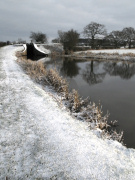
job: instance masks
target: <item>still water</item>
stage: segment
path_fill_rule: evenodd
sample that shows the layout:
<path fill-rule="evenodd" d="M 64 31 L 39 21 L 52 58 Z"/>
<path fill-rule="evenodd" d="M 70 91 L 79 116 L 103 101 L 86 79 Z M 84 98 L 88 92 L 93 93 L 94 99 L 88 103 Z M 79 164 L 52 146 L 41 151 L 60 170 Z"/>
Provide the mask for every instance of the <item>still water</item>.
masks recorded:
<path fill-rule="evenodd" d="M 108 110 L 110 114 L 109 121 L 114 120 L 118 120 L 118 125 L 117 130 L 124 130 L 124 143 L 128 147 L 135 148 L 135 63 L 120 62 L 108 61 L 94 61 L 96 60 L 84 61 L 80 60 L 78 61 L 74 61 L 67 58 L 63 59 L 59 58 L 44 62 L 48 68 L 55 67 L 64 78 L 66 78 L 69 84 L 69 88 L 78 90 L 81 97 L 85 98 L 89 96 L 91 101 L 97 103 L 101 102 L 104 115 Z"/>

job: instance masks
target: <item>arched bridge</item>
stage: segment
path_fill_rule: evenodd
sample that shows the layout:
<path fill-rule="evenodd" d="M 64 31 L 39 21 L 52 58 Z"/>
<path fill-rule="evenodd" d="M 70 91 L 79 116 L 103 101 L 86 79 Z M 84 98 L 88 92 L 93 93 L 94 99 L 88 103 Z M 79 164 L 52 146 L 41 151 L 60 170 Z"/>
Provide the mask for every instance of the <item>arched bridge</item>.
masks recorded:
<path fill-rule="evenodd" d="M 48 56 L 48 54 L 38 48 L 37 44 L 31 43 L 30 44 L 26 44 L 22 45 L 24 46 L 24 51 L 23 49 L 22 55 L 29 57 L 43 56 L 46 57 Z"/>

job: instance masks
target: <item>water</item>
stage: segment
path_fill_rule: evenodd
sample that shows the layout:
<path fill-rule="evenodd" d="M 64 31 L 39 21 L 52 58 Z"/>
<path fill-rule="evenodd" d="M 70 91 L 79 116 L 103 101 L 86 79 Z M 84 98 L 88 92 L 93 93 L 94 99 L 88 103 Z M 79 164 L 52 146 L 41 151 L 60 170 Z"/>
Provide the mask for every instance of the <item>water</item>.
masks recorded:
<path fill-rule="evenodd" d="M 102 106 L 104 116 L 108 111 L 110 115 L 109 118 L 109 122 L 116 120 L 118 121 L 116 130 L 119 131 L 124 130 L 124 144 L 128 147 L 135 148 L 135 138 L 134 140 L 135 133 L 134 128 L 135 130 L 135 95 L 134 91 L 135 87 L 135 63 L 128 62 L 106 61 L 91 60 L 87 61 L 81 60 L 75 60 L 65 57 L 67 58 L 58 58 L 54 59 L 42 58 L 42 61 L 45 62 L 47 68 L 56 68 L 63 77 L 67 79 L 69 86 L 70 90 L 75 89 L 79 92 L 80 96 L 84 98 L 90 97 L 90 101 L 97 103 L 98 105 L 99 101 Z"/>
<path fill-rule="evenodd" d="M 108 110 L 110 114 L 109 121 L 114 120 L 118 120 L 118 124 L 117 131 L 124 130 L 124 143 L 128 147 L 135 148 L 135 139 L 132 137 L 135 137 L 135 110 L 134 112 L 135 106 L 135 92 L 134 94 L 135 86 L 135 63 L 120 62 L 108 61 L 85 61 L 79 60 L 75 61 L 68 58 L 63 59 L 57 58 L 57 59 L 46 62 L 46 66 L 49 68 L 55 67 L 64 78 L 66 78 L 69 84 L 69 88 L 78 90 L 81 97 L 85 98 L 90 96 L 91 101 L 98 104 L 100 102 L 102 105 L 103 113 L 106 114 Z"/>

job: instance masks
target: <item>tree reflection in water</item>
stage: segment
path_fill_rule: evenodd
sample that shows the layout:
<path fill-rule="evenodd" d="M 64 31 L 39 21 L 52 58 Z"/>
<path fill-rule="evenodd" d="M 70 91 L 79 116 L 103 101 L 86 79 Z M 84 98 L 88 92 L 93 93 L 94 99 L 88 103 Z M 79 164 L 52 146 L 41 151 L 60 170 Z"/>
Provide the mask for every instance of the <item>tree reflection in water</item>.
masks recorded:
<path fill-rule="evenodd" d="M 135 71 L 135 63 L 121 62 L 113 62 L 111 61 L 104 64 L 104 69 L 106 72 L 107 73 L 112 76 L 119 76 L 123 79 L 130 79 L 133 75 L 134 77 Z"/>
<path fill-rule="evenodd" d="M 67 74 L 65 75 L 71 78 L 77 76 L 79 73 L 79 69 L 80 69 L 77 65 L 77 64 L 74 60 L 70 60 L 67 58 L 68 59 L 65 58 L 64 62 L 63 60 L 63 66 L 61 67 L 61 71 L 62 75 Z"/>
<path fill-rule="evenodd" d="M 48 61 L 46 62 L 46 66 L 53 68 L 55 67 L 62 76 L 67 79 L 70 89 L 77 89 L 81 97 L 91 97 L 91 100 L 98 103 L 100 99 L 103 106 L 103 112 L 107 112 L 108 108 L 111 115 L 109 121 L 118 120 L 119 127 L 116 128 L 124 130 L 124 143 L 129 147 L 135 148 L 135 140 L 131 137 L 135 136 L 135 130 L 134 132 L 135 123 L 134 119 L 135 115 L 134 106 L 135 108 L 135 95 L 134 91 L 135 87 L 135 63 L 120 62 L 110 61 L 100 61 L 96 60 L 92 61 L 74 60 L 68 59 L 70 58 L 64 59 L 59 58 L 54 60 Z"/>
<path fill-rule="evenodd" d="M 86 69 L 83 71 L 82 75 L 84 80 L 90 85 L 94 84 L 101 83 L 105 77 L 106 73 L 105 72 L 99 73 L 95 71 L 95 67 L 98 66 L 99 66 L 99 62 L 91 60 L 93 61 L 89 62 L 91 63 L 86 65 Z"/>

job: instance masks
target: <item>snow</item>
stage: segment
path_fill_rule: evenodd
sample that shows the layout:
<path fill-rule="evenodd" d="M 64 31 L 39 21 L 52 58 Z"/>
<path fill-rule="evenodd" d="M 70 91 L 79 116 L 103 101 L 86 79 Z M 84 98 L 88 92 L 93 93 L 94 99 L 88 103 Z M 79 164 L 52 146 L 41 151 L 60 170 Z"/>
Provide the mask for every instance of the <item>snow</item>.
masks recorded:
<path fill-rule="evenodd" d="M 26 44 L 23 44 L 24 49 L 23 51 L 24 53 L 27 49 L 27 48 Z"/>
<path fill-rule="evenodd" d="M 57 102 L 50 93 L 43 90 L 40 86 L 36 84 L 24 73 L 16 62 L 15 52 L 18 50 L 22 50 L 22 47 L 7 46 L 0 49 L 0 94 L 1 92 L 0 101 L 0 175 L 0 179 L 5 179 L 7 176 L 10 180 L 23 179 L 28 180 L 39 179 L 43 179 L 47 180 L 52 179 L 64 180 L 62 179 L 93 180 L 135 180 L 135 149 L 128 149 L 116 141 L 108 140 L 99 138 L 91 131 L 90 131 L 87 123 L 75 120 L 65 108 L 57 103 Z"/>
<path fill-rule="evenodd" d="M 58 52 L 62 52 L 63 50 L 63 45 L 60 43 L 50 43 L 46 44 L 37 44 L 38 48 L 43 51 L 49 54 L 51 54 L 51 52 L 55 52 L 53 51 Z"/>
<path fill-rule="evenodd" d="M 105 50 L 101 49 L 103 50 L 92 50 L 82 51 L 74 52 L 74 56 L 77 57 L 75 56 L 82 58 L 80 57 L 85 58 L 92 58 L 97 59 L 112 60 L 120 60 L 124 61 L 122 60 L 128 61 L 135 62 L 135 49 L 103 49 Z"/>
<path fill-rule="evenodd" d="M 131 53 L 135 54 L 135 49 L 107 49 L 103 50 L 91 50 L 87 52 L 96 53 L 105 53 L 112 54 L 116 53 L 121 54 L 126 54 Z"/>
<path fill-rule="evenodd" d="M 38 48 L 37 44 L 34 44 L 34 47 L 39 51 L 45 54 L 50 54 L 50 50 L 48 50 L 45 48 L 43 47 L 45 46 L 40 45 Z"/>

